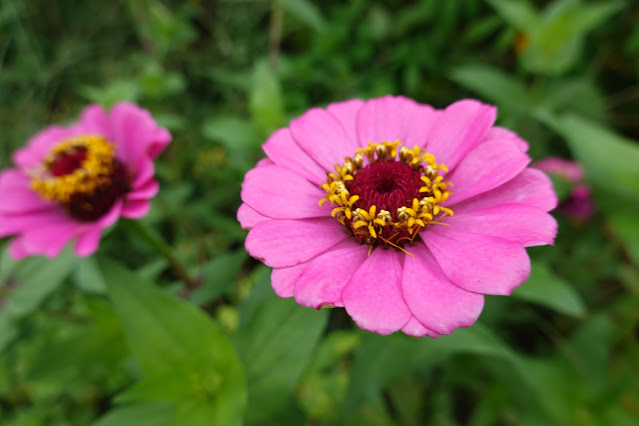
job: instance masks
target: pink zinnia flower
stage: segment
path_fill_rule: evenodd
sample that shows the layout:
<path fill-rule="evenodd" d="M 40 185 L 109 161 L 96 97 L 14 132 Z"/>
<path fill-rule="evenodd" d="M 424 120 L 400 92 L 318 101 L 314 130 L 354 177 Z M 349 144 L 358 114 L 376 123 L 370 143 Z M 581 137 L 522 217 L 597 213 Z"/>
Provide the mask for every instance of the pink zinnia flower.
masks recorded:
<path fill-rule="evenodd" d="M 528 144 L 511 131 L 493 126 L 497 109 L 473 100 L 461 100 L 440 111 L 403 97 L 388 96 L 367 101 L 353 100 L 329 105 L 326 109 L 314 108 L 291 122 L 289 127 L 276 131 L 263 146 L 268 157 L 246 174 L 238 217 L 243 227 L 251 229 L 245 242 L 248 252 L 272 268 L 272 286 L 279 297 L 294 297 L 299 304 L 315 308 L 326 306 L 343 307 L 361 328 L 385 335 L 400 330 L 410 335 L 435 337 L 474 323 L 483 308 L 483 294 L 506 295 L 528 278 L 531 263 L 524 247 L 554 243 L 557 224 L 548 213 L 557 203 L 550 179 L 538 170 L 526 168 L 531 159 L 526 154 Z"/>
<path fill-rule="evenodd" d="M 559 179 L 572 185 L 569 196 L 560 203 L 558 210 L 570 218 L 578 222 L 582 222 L 587 220 L 594 214 L 595 209 L 591 194 L 591 190 L 585 181 L 585 174 L 582 166 L 578 162 L 564 159 L 557 157 L 548 157 L 534 163 L 532 167 L 539 169 Z"/>
<path fill-rule="evenodd" d="M 101 106 L 93 105 L 86 107 L 79 122 L 67 127 L 50 126 L 35 135 L 24 148 L 18 150 L 12 157 L 16 167 L 0 172 L 0 237 L 15 235 L 10 244 L 10 252 L 15 259 L 38 254 L 55 257 L 70 240 L 75 240 L 75 252 L 82 257 L 97 251 L 102 231 L 116 222 L 119 217 L 140 218 L 149 212 L 151 198 L 157 193 L 159 186 L 154 177 L 153 159 L 170 143 L 171 135 L 167 130 L 158 126 L 148 111 L 129 103 L 119 103 L 108 114 Z"/>

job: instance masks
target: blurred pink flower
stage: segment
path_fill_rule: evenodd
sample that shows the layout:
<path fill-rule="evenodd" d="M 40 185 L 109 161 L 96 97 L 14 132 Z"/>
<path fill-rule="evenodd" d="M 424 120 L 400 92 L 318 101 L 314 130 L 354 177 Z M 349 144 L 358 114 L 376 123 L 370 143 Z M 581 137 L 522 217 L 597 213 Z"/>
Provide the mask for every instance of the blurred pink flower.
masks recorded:
<path fill-rule="evenodd" d="M 576 183 L 583 181 L 584 177 L 584 172 L 582 167 L 578 162 L 567 160 L 557 157 L 550 156 L 536 162 L 532 166 L 538 169 L 561 178 L 567 182 Z"/>
<path fill-rule="evenodd" d="M 386 97 L 364 101 L 357 99 L 329 105 L 326 109 L 314 108 L 273 134 L 263 146 L 268 157 L 245 175 L 238 218 L 244 228 L 251 229 L 245 242 L 248 252 L 272 268 L 272 286 L 279 297 L 294 297 L 299 304 L 315 308 L 326 306 L 343 307 L 361 328 L 384 335 L 400 330 L 409 335 L 434 337 L 474 324 L 484 306 L 483 294 L 506 295 L 528 278 L 531 263 L 524 247 L 553 243 L 558 225 L 548 213 L 558 202 L 550 181 L 542 172 L 526 167 L 531 159 L 526 154 L 528 144 L 511 131 L 493 126 L 497 109 L 474 100 L 461 100 L 440 111 L 403 97 Z"/>
<path fill-rule="evenodd" d="M 533 164 L 532 167 L 536 168 L 545 172 L 572 185 L 569 197 L 561 202 L 557 210 L 563 213 L 570 218 L 576 221 L 581 222 L 588 220 L 594 214 L 595 208 L 592 199 L 590 187 L 585 182 L 585 176 L 582 165 L 577 162 L 556 157 L 547 157 Z"/>
<path fill-rule="evenodd" d="M 10 252 L 16 259 L 38 254 L 55 257 L 69 241 L 75 240 L 75 252 L 81 256 L 88 256 L 97 250 L 102 231 L 116 222 L 119 217 L 140 218 L 148 214 L 151 198 L 158 192 L 159 186 L 154 177 L 154 159 L 171 141 L 171 133 L 157 125 L 148 111 L 129 103 L 119 103 L 108 114 L 101 106 L 92 105 L 85 108 L 79 122 L 67 127 L 54 125 L 46 128 L 34 136 L 25 147 L 14 152 L 13 159 L 16 168 L 0 171 L 0 237 L 15 235 L 10 244 Z"/>

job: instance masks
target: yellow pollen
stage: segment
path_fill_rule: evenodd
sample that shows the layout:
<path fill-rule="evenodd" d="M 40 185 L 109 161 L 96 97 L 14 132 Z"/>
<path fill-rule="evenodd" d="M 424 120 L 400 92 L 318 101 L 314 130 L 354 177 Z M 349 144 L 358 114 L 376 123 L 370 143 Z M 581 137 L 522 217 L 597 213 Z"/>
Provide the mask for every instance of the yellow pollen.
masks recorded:
<path fill-rule="evenodd" d="M 422 229 L 432 225 L 448 225 L 440 220 L 445 217 L 454 215 L 452 210 L 441 205 L 450 197 L 452 183 L 444 180 L 440 172 L 447 173 L 448 169 L 445 164 L 437 164 L 434 156 L 417 146 L 411 149 L 403 146 L 399 140 L 392 142 L 369 143 L 366 147 L 358 148 L 353 158 L 346 157 L 343 165 L 335 164 L 335 173 L 327 173 L 327 182 L 321 185 L 327 195 L 319 201 L 320 206 L 326 201 L 335 206 L 330 214 L 349 230 L 360 242 L 369 244 L 372 248 L 380 244 L 394 247 L 410 255 L 403 247 L 404 244 L 412 243 Z M 409 205 L 403 206 L 392 212 L 383 209 L 377 210 L 377 206 L 373 205 L 367 210 L 356 206 L 360 195 L 350 193 L 346 184 L 365 167 L 364 159 L 367 159 L 369 165 L 379 161 L 400 161 L 421 174 L 420 178 L 423 184 L 419 189 L 419 198 L 415 197 Z"/>
<path fill-rule="evenodd" d="M 96 189 L 109 185 L 111 181 L 111 175 L 114 165 L 115 146 L 104 138 L 100 136 L 90 135 L 83 135 L 64 140 L 55 146 L 44 160 L 42 167 L 32 172 L 31 188 L 47 200 L 54 200 L 63 204 L 70 202 L 72 196 L 77 193 L 88 194 L 94 193 Z M 78 167 L 66 174 L 57 177 L 51 173 L 52 168 L 61 156 L 71 154 L 80 150 L 85 150 L 85 156 Z"/>

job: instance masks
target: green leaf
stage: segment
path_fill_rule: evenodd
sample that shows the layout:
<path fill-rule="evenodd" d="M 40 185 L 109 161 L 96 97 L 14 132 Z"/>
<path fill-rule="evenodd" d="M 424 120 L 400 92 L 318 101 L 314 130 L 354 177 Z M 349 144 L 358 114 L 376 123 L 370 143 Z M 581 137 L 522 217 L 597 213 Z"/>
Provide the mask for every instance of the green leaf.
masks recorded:
<path fill-rule="evenodd" d="M 511 76 L 495 68 L 484 65 L 465 65 L 453 69 L 450 75 L 451 79 L 461 85 L 473 91 L 503 107 L 508 108 L 514 111 L 524 111 L 530 108 L 530 98 L 528 89 L 524 87 L 521 83 Z"/>
<path fill-rule="evenodd" d="M 539 23 L 527 31 L 529 42 L 523 58 L 523 63 L 530 71 L 548 74 L 555 74 L 564 73 L 574 66 L 581 53 L 586 34 L 613 14 L 620 10 L 624 3 L 620 2 L 611 2 L 587 5 L 577 1 L 569 0 L 554 1 L 544 12 L 542 18 Z"/>
<path fill-rule="evenodd" d="M 125 100 L 133 102 L 137 101 L 139 94 L 139 87 L 136 81 L 128 79 L 124 79 L 120 80 L 115 80 L 104 86 L 80 86 L 79 91 L 81 95 L 89 101 L 103 105 L 108 109 L 120 101 Z"/>
<path fill-rule="evenodd" d="M 263 134 L 269 134 L 284 124 L 284 108 L 282 92 L 279 79 L 275 73 L 268 65 L 265 61 L 257 61 L 254 67 L 252 78 L 252 83 L 249 95 L 249 107 L 257 127 Z"/>
<path fill-rule="evenodd" d="M 520 31 L 529 31 L 537 25 L 539 20 L 538 12 L 527 2 L 522 0 L 489 0 L 488 2 L 497 12 L 500 16 L 512 26 Z"/>
<path fill-rule="evenodd" d="M 639 247 L 636 220 L 639 215 L 639 149 L 639 143 L 625 138 L 606 128 L 575 115 L 567 115 L 557 118 L 550 116 L 541 117 L 544 121 L 564 136 L 574 156 L 585 168 L 587 180 L 593 188 L 598 208 L 605 214 L 619 239 L 624 244 L 635 264 L 639 265 Z"/>
<path fill-rule="evenodd" d="M 142 282 L 135 274 L 112 262 L 103 262 L 103 269 L 108 291 L 121 321 L 123 330 L 135 357 L 147 377 L 139 387 L 128 395 L 129 399 L 144 400 L 165 400 L 175 402 L 177 407 L 199 401 L 199 408 L 212 415 L 208 418 L 212 424 L 240 425 L 245 405 L 246 393 L 243 369 L 229 339 L 218 327 L 214 321 L 194 306 L 167 293 Z M 164 387 L 160 384 L 168 381 L 172 375 L 175 382 L 173 386 Z M 181 425 L 178 415 L 173 424 Z M 148 386 L 154 382 L 157 386 Z M 175 389 L 182 390 L 176 394 Z"/>
<path fill-rule="evenodd" d="M 609 364 L 611 356 L 613 339 L 613 325 L 611 320 L 605 314 L 599 313 L 581 324 L 577 330 L 571 337 L 564 349 L 567 359 L 586 381 L 591 386 L 595 388 L 605 385 L 609 372 L 607 368 Z"/>
<path fill-rule="evenodd" d="M 575 12 L 570 15 L 569 24 L 573 33 L 584 33 L 594 29 L 610 17 L 625 7 L 627 3 L 624 1 L 612 1 L 608 0 L 599 3 L 591 4 L 579 4 L 574 7 Z"/>
<path fill-rule="evenodd" d="M 14 322 L 12 318 L 7 315 L 0 315 L 0 352 L 14 339 L 17 334 L 17 330 Z"/>
<path fill-rule="evenodd" d="M 95 257 L 88 257 L 79 259 L 77 267 L 74 272 L 73 277 L 75 284 L 81 289 L 86 292 L 93 293 L 104 294 L 106 291 L 106 285 L 103 277 L 98 265 Z"/>
<path fill-rule="evenodd" d="M 354 330 L 337 330 L 332 332 L 322 340 L 314 354 L 313 359 L 308 368 L 308 372 L 317 372 L 330 367 L 338 362 L 338 360 L 351 353 L 360 343 L 361 337 L 360 333 Z"/>
<path fill-rule="evenodd" d="M 628 254 L 635 266 L 639 266 L 639 226 L 637 226 L 637 219 L 639 212 L 637 209 L 618 209 L 620 210 L 612 211 L 607 213 L 607 219 L 612 226 L 617 237 L 623 242 Z"/>
<path fill-rule="evenodd" d="M 341 410 L 345 416 L 350 416 L 361 406 L 375 399 L 385 387 L 399 378 L 417 372 L 436 367 L 443 358 L 459 354 L 468 354 L 489 357 L 493 365 L 501 371 L 505 368 L 511 369 L 517 386 L 525 386 L 533 400 L 549 419 L 556 420 L 558 424 L 563 424 L 563 416 L 548 399 L 543 388 L 538 386 L 528 367 L 528 363 L 498 338 L 488 329 L 476 323 L 472 327 L 456 330 L 450 335 L 432 339 L 416 339 L 401 335 L 381 336 L 365 333 L 361 345 L 354 358 L 350 384 Z"/>
<path fill-rule="evenodd" d="M 347 416 L 351 415 L 362 405 L 373 400 L 386 386 L 399 377 L 413 373 L 418 368 L 426 368 L 440 356 L 430 349 L 431 341 L 410 339 L 400 335 L 380 336 L 368 333 L 363 333 L 360 349 L 356 351 L 351 372 L 351 378 L 342 408 L 343 414 Z"/>
<path fill-rule="evenodd" d="M 213 119 L 209 120 L 203 125 L 202 130 L 205 137 L 223 145 L 232 153 L 240 153 L 257 148 L 260 142 L 256 131 L 250 121 L 239 116 L 225 115 L 216 115 Z"/>
<path fill-rule="evenodd" d="M 316 31 L 321 31 L 325 26 L 325 21 L 316 5 L 308 0 L 277 0 L 283 9 L 288 13 L 303 22 Z"/>
<path fill-rule="evenodd" d="M 175 409 L 170 403 L 154 402 L 152 403 L 146 403 L 117 408 L 111 411 L 94 423 L 93 426 L 172 426 L 171 420 Z"/>
<path fill-rule="evenodd" d="M 5 284 L 10 277 L 15 267 L 19 262 L 13 259 L 9 253 L 8 244 L 2 244 L 0 251 L 0 286 Z"/>
<path fill-rule="evenodd" d="M 514 297 L 542 305 L 561 313 L 577 317 L 582 317 L 585 313 L 585 307 L 581 298 L 571 285 L 564 280 L 553 273 L 545 263 L 539 262 L 533 262 L 529 279 L 523 284 L 515 289 L 512 294 Z"/>
<path fill-rule="evenodd" d="M 30 361 L 27 369 L 28 379 L 58 383 L 71 383 L 102 375 L 106 371 L 120 370 L 128 355 L 128 347 L 120 327 L 120 323 L 112 307 L 104 299 L 97 299 L 86 302 L 90 313 L 90 318 L 86 318 L 82 323 L 75 323 L 66 327 L 63 333 L 51 333 L 47 340 L 45 351 L 38 351 Z M 118 376 L 114 371 L 109 377 Z"/>
<path fill-rule="evenodd" d="M 639 143 L 627 139 L 597 124 L 578 116 L 569 114 L 555 119 L 547 117 L 545 121 L 565 138 L 573 154 L 585 166 L 587 179 L 601 195 L 607 197 L 612 194 L 639 202 L 639 166 Z M 605 203 L 600 203 L 601 207 L 606 208 Z"/>
<path fill-rule="evenodd" d="M 67 247 L 54 259 L 39 257 L 31 257 L 18 264 L 13 273 L 17 288 L 11 292 L 8 298 L 5 314 L 13 318 L 17 318 L 28 314 L 38 307 L 51 293 L 61 285 L 77 264 L 78 259 L 71 248 Z"/>
<path fill-rule="evenodd" d="M 200 274 L 204 279 L 204 283 L 191 294 L 190 299 L 194 304 L 201 305 L 207 304 L 227 290 L 235 281 L 235 279 L 247 257 L 247 253 L 244 249 L 231 253 L 225 253 L 218 256 L 202 268 Z"/>
<path fill-rule="evenodd" d="M 234 339 L 241 357 L 247 367 L 247 376 L 249 387 L 249 404 L 250 410 L 247 414 L 248 420 L 256 422 L 266 419 L 282 408 L 291 396 L 304 370 L 309 363 L 328 319 L 328 310 L 317 311 L 297 305 L 294 300 L 277 298 L 265 279 L 261 280 L 246 303 L 253 305 L 253 309 L 242 309 L 241 327 Z"/>
<path fill-rule="evenodd" d="M 356 353 L 348 391 L 343 406 L 343 413 L 348 414 L 364 403 L 370 400 L 389 384 L 400 377 L 432 366 L 444 356 L 456 353 L 467 353 L 495 357 L 513 363 L 517 361 L 516 355 L 487 329 L 476 324 L 470 328 L 455 330 L 450 336 L 442 336 L 436 339 L 415 339 L 401 335 L 379 336 L 367 333 L 363 337 L 362 344 Z"/>

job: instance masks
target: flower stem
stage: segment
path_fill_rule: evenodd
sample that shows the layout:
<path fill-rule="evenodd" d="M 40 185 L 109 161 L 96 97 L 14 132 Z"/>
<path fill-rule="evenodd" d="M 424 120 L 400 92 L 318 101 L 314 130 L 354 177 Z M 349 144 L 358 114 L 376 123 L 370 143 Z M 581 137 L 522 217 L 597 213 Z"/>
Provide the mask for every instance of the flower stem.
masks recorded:
<path fill-rule="evenodd" d="M 269 36 L 268 59 L 269 66 L 273 72 L 277 72 L 277 64 L 280 48 L 283 23 L 283 10 L 279 0 L 273 0 L 271 3 L 271 17 L 269 25 Z"/>
<path fill-rule="evenodd" d="M 186 267 L 175 254 L 171 247 L 159 236 L 157 232 L 139 220 L 127 220 L 122 221 L 129 229 L 135 232 L 147 242 L 151 247 L 168 261 L 174 273 L 185 285 L 187 289 L 192 290 L 199 286 L 198 282 L 190 275 Z"/>

